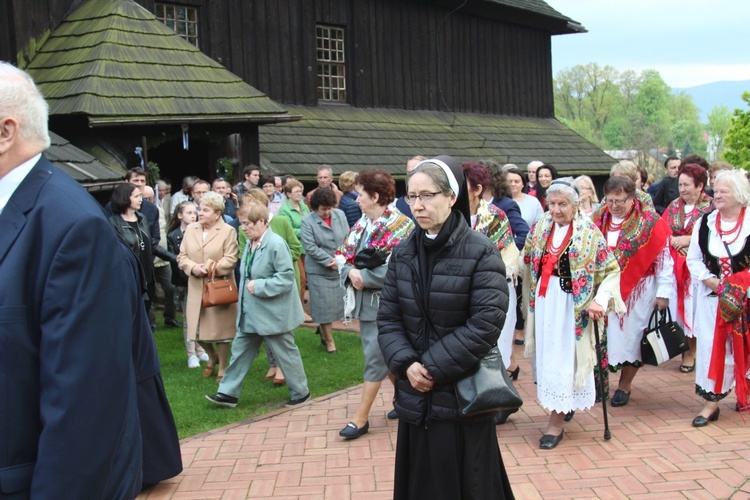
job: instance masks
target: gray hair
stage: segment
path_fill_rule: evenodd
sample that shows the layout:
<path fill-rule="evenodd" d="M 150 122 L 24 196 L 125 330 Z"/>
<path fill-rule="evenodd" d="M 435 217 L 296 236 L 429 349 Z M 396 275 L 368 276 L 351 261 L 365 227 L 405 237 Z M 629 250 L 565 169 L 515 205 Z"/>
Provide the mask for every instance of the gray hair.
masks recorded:
<path fill-rule="evenodd" d="M 506 172 L 511 169 L 518 169 L 518 165 L 512 163 L 508 163 L 502 166 L 502 170 Z"/>
<path fill-rule="evenodd" d="M 410 171 L 407 175 L 406 180 L 406 185 L 408 189 L 410 179 L 417 173 L 422 173 L 428 176 L 442 194 L 449 196 L 454 194 L 446 173 L 439 165 L 429 162 L 424 162 Z"/>
<path fill-rule="evenodd" d="M 328 165 L 324 164 L 320 166 L 317 171 L 318 173 L 324 170 L 327 170 L 331 176 L 332 175 L 333 175 L 332 167 L 331 167 Z"/>
<path fill-rule="evenodd" d="M 223 212 L 225 207 L 225 198 L 221 195 L 213 191 L 209 191 L 201 197 L 200 204 L 205 205 L 218 212 Z"/>
<path fill-rule="evenodd" d="M 738 203 L 746 207 L 750 205 L 750 182 L 747 177 L 745 171 L 741 170 L 721 170 L 716 176 L 713 187 L 721 181 L 725 181 L 728 185 Z"/>
<path fill-rule="evenodd" d="M 573 177 L 566 177 L 553 180 L 552 182 L 546 191 L 546 196 L 548 197 L 552 194 L 561 194 L 566 196 L 573 205 L 578 205 L 580 201 L 580 195 L 577 186 Z"/>
<path fill-rule="evenodd" d="M 49 107 L 30 75 L 22 70 L 6 62 L 0 62 L 0 119 L 13 118 L 19 123 L 19 135 L 25 139 L 39 144 L 43 150 L 50 146 L 50 139 L 48 129 L 48 123 Z"/>

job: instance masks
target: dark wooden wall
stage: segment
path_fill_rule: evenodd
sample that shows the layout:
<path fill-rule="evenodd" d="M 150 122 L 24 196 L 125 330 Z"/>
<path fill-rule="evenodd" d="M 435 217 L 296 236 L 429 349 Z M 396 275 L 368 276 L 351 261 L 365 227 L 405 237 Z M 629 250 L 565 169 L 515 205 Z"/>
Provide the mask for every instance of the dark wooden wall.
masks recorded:
<path fill-rule="evenodd" d="M 449 11 L 424 1 L 384 0 L 180 0 L 178 4 L 196 6 L 199 10 L 199 42 L 201 50 L 277 102 L 313 106 L 317 104 L 317 88 L 315 53 L 315 24 L 319 23 L 345 27 L 346 41 L 348 104 L 354 106 L 453 111 L 541 117 L 554 117 L 550 37 L 549 32 L 456 13 L 446 18 Z M 40 27 L 54 27 L 78 0 L 42 0 L 28 3 L 23 0 L 4 2 L 10 16 L 0 15 L 0 57 L 14 61 L 16 52 L 32 37 L 44 32 Z M 153 13 L 155 0 L 136 0 Z"/>

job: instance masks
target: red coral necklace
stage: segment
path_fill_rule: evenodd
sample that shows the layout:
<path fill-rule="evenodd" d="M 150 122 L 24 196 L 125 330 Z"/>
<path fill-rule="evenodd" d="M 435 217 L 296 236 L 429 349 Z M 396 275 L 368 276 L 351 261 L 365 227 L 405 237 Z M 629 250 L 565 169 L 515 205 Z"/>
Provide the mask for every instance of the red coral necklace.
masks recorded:
<path fill-rule="evenodd" d="M 728 245 L 734 243 L 739 237 L 744 220 L 745 215 L 746 207 L 742 207 L 736 222 L 734 226 L 727 230 L 722 230 L 721 225 L 721 213 L 717 211 L 717 215 L 715 224 L 716 230 L 722 240 Z M 734 233 L 736 233 L 733 238 L 729 241 L 725 241 L 724 238 L 725 236 L 729 236 Z"/>

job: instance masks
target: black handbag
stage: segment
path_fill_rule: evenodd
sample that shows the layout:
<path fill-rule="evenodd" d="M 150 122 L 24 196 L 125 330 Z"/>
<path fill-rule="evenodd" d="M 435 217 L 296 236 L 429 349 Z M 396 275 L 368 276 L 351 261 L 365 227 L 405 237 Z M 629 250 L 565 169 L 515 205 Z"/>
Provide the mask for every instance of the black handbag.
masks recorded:
<path fill-rule="evenodd" d="M 387 254 L 373 247 L 368 247 L 363 249 L 355 255 L 353 265 L 358 269 L 374 269 L 384 264 L 387 258 Z"/>
<path fill-rule="evenodd" d="M 649 320 L 648 327 L 644 329 L 641 346 L 641 353 L 642 363 L 657 366 L 689 350 L 689 346 L 685 337 L 683 329 L 673 320 L 669 308 L 667 308 L 660 313 L 656 307 Z"/>
<path fill-rule="evenodd" d="M 463 416 L 470 416 L 502 410 L 510 410 L 519 408 L 524 402 L 514 386 L 504 365 L 498 347 L 494 346 L 479 363 L 477 368 L 471 374 L 455 383 L 455 392 L 458 402 L 458 411 Z"/>

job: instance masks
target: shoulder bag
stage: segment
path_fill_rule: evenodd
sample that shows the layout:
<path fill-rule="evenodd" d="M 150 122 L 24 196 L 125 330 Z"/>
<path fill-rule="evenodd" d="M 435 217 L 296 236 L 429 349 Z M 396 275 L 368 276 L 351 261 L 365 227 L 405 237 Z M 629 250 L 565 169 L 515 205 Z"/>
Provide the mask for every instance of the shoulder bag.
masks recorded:
<path fill-rule="evenodd" d="M 238 288 L 234 281 L 233 275 L 220 277 L 215 276 L 216 264 L 215 262 L 209 266 L 207 279 L 204 285 L 202 297 L 202 307 L 210 307 L 235 303 L 238 301 Z"/>
<path fill-rule="evenodd" d="M 660 313 L 656 307 L 649 320 L 648 327 L 644 329 L 641 346 L 641 353 L 642 363 L 657 366 L 681 354 L 690 349 L 682 328 L 673 320 L 669 308 L 667 308 Z"/>
<path fill-rule="evenodd" d="M 471 374 L 455 383 L 455 392 L 458 402 L 459 413 L 463 416 L 472 416 L 495 411 L 516 409 L 523 405 L 523 401 L 513 384 L 503 363 L 501 355 L 497 346 L 493 346 Z"/>

